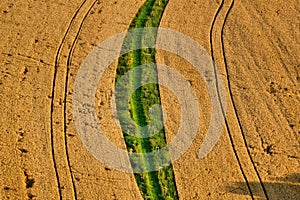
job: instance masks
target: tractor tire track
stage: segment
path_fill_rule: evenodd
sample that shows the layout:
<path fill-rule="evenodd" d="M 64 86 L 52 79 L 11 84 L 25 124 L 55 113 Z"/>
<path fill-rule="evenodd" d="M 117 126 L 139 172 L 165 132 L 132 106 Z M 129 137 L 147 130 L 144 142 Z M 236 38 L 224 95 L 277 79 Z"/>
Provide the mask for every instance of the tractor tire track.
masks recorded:
<path fill-rule="evenodd" d="M 224 42 L 224 30 L 226 23 L 227 20 L 232 9 L 234 5 L 234 0 L 232 0 L 230 7 L 227 12 L 221 29 L 221 37 L 222 51 L 223 57 L 226 73 L 228 87 L 230 96 L 230 100 L 232 103 L 234 110 L 235 115 L 238 122 L 239 128 L 242 134 L 243 139 L 245 147 L 246 147 L 247 153 L 250 159 L 255 172 L 263 191 L 265 196 L 267 200 L 269 200 L 269 198 L 265 187 L 257 168 L 256 167 L 253 159 L 249 150 L 249 148 L 244 131 L 242 127 L 241 121 L 237 111 L 237 107 L 234 100 L 229 76 L 228 63 L 227 63 L 225 47 Z"/>
<path fill-rule="evenodd" d="M 222 1 L 213 19 L 210 31 L 210 45 L 212 60 L 213 62 L 214 74 L 216 82 L 216 87 L 218 95 L 218 100 L 219 100 L 222 111 L 222 115 L 223 114 L 227 132 L 229 137 L 232 148 L 237 161 L 239 166 L 239 168 L 246 183 L 248 189 L 250 193 L 251 198 L 254 199 L 253 194 L 246 175 L 244 171 L 239 157 L 237 153 L 237 150 L 234 144 L 231 132 L 229 126 L 226 116 L 226 114 L 222 105 L 221 100 L 219 89 L 218 77 L 217 76 L 214 51 L 213 40 L 213 33 L 216 21 L 224 5 L 224 0 L 222 0 Z M 228 15 L 231 9 L 231 6 L 227 11 L 226 16 Z M 233 2 L 232 5 L 233 7 Z M 224 23 L 225 25 L 225 20 Z"/>
<path fill-rule="evenodd" d="M 55 93 L 57 78 L 58 70 L 60 59 L 61 54 L 63 49 L 63 47 L 66 43 L 67 39 L 69 36 L 71 29 L 74 24 L 77 17 L 79 13 L 84 6 L 87 0 L 84 0 L 81 4 L 76 10 L 72 16 L 72 17 L 69 24 L 68 25 L 65 33 L 56 53 L 53 77 L 51 91 L 51 95 L 50 116 L 50 139 L 51 151 L 53 163 L 53 165 L 57 182 L 58 191 L 59 195 L 59 199 L 63 199 L 62 189 L 61 185 L 61 181 L 58 168 L 57 165 L 57 160 L 55 148 L 55 144 L 54 123 L 54 119 L 55 99 Z M 77 196 L 75 186 L 73 179 L 73 176 L 71 176 L 73 189 L 73 194 L 76 200 Z M 66 153 L 67 157 L 68 166 L 70 170 L 69 170 L 71 173 L 69 158 L 68 153 Z"/>
<path fill-rule="evenodd" d="M 73 174 L 71 167 L 70 159 L 68 151 L 67 131 L 67 108 L 66 104 L 67 100 L 68 82 L 69 78 L 69 68 L 71 65 L 72 60 L 71 60 L 73 52 L 78 40 L 78 38 L 83 27 L 84 23 L 84 22 L 90 13 L 90 12 L 98 0 L 95 0 L 86 13 L 84 17 L 80 23 L 80 26 L 73 42 L 70 49 L 67 59 L 67 64 L 65 80 L 65 87 L 63 104 L 64 120 L 63 120 L 64 125 L 63 126 L 65 146 L 65 153 L 66 155 L 69 172 L 71 176 L 72 183 L 74 196 L 74 199 L 77 200 L 77 194 L 76 187 Z"/>
<path fill-rule="evenodd" d="M 224 28 L 229 15 L 234 5 L 234 0 L 232 0 L 228 9 L 225 14 L 225 16 L 221 28 L 221 32 L 220 34 L 222 55 L 226 73 L 225 75 L 227 79 L 227 83 L 230 99 L 230 103 L 231 101 L 233 107 L 234 115 L 237 121 L 238 125 L 239 132 L 241 133 L 242 139 L 248 156 L 256 176 L 258 178 L 260 186 L 263 192 L 266 199 L 269 200 L 268 195 L 264 185 L 250 153 L 248 145 L 243 128 L 242 127 L 241 121 L 238 114 L 236 105 L 234 100 L 229 77 L 229 73 L 227 61 L 225 52 L 224 41 Z M 218 82 L 218 78 L 216 72 L 215 57 L 214 53 L 213 38 L 213 33 L 216 21 L 224 5 L 224 0 L 222 1 L 217 11 L 213 20 L 210 32 L 210 37 L 211 53 L 214 67 L 216 83 L 216 88 L 220 104 L 223 114 L 227 131 L 233 151 L 246 184 L 250 194 L 251 198 L 254 199 L 254 192 L 251 187 L 248 179 L 242 164 L 241 159 L 238 153 L 238 149 L 236 148 L 234 139 L 230 128 L 228 119 L 225 112 L 224 108 L 221 102 L 221 98 L 219 92 Z"/>

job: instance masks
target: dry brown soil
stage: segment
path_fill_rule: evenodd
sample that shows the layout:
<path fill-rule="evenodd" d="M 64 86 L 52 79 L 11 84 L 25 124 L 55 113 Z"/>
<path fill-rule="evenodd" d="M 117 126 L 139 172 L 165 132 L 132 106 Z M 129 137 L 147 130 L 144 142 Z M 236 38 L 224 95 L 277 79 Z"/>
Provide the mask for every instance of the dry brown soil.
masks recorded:
<path fill-rule="evenodd" d="M 190 83 L 198 98 L 201 111 L 199 130 L 193 143 L 185 154 L 173 163 L 177 188 L 180 199 L 279 199 L 300 200 L 300 61 L 300 14 L 299 1 L 265 1 L 235 0 L 232 8 L 230 0 L 225 0 L 222 9 L 217 13 L 222 0 L 170 0 L 162 18 L 161 27 L 173 29 L 183 33 L 195 40 L 215 58 L 216 65 L 226 86 L 227 103 L 226 122 L 217 145 L 206 157 L 200 160 L 197 155 L 209 124 L 211 108 L 209 96 L 202 76 L 196 73 L 191 64 L 176 55 L 163 51 L 158 51 L 157 61 L 178 70 Z M 92 156 L 83 145 L 74 126 L 72 111 L 72 95 L 74 82 L 79 67 L 93 48 L 109 37 L 126 30 L 132 19 L 145 0 L 124 0 L 104 1 L 82 0 L 69 1 L 1 0 L 0 5 L 0 99 L 0 199 L 142 199 L 132 174 L 121 172 L 104 165 Z M 108 68 L 100 82 L 96 96 L 97 114 L 102 127 L 112 142 L 125 149 L 121 132 L 112 116 L 110 101 L 113 92 L 116 62 Z M 180 112 L 176 97 L 167 88 L 161 87 L 162 102 L 168 114 L 166 129 L 168 142 L 174 137 L 179 125 Z"/>

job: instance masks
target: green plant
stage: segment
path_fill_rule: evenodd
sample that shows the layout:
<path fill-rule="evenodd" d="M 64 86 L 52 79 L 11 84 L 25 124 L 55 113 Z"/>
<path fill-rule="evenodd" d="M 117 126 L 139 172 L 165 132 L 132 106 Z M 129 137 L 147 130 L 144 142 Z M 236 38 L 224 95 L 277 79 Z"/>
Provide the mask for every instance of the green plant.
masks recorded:
<path fill-rule="evenodd" d="M 137 46 L 142 48 L 130 51 L 120 56 L 118 62 L 116 82 L 128 71 L 138 66 L 146 64 L 148 69 L 136 70 L 129 78 L 129 82 L 119 88 L 116 93 L 117 114 L 120 120 L 122 129 L 132 166 L 138 168 L 151 165 L 158 166 L 161 164 L 161 160 L 170 161 L 170 157 L 167 151 L 163 158 L 157 158 L 153 164 L 143 157 L 138 158 L 131 156 L 131 152 L 142 153 L 155 151 L 166 146 L 166 142 L 164 129 L 160 130 L 153 129 L 148 131 L 154 131 L 156 134 L 149 138 L 140 138 L 141 134 L 141 130 L 137 126 L 130 124 L 130 117 L 138 126 L 147 126 L 150 122 L 149 109 L 156 104 L 160 104 L 159 86 L 156 84 L 143 84 L 147 81 L 157 82 L 157 73 L 155 57 L 156 50 L 152 48 L 145 48 L 147 42 L 156 40 L 156 31 L 150 31 L 146 39 L 143 34 L 135 34 L 127 35 L 124 40 L 121 52 L 124 52 L 129 49 L 136 49 Z M 145 173 L 136 173 L 135 177 L 142 195 L 146 199 L 178 199 L 173 170 L 171 164 L 162 168 L 157 171 Z M 139 10 L 135 17 L 130 24 L 129 29 L 149 27 L 158 27 L 164 10 L 169 0 L 147 0 Z M 162 112 L 160 116 L 156 116 L 152 119 L 155 127 L 162 123 Z M 144 85 L 135 90 L 129 100 L 122 98 L 128 94 L 131 94 L 132 89 L 140 85 Z M 133 130 L 135 136 L 131 135 Z"/>

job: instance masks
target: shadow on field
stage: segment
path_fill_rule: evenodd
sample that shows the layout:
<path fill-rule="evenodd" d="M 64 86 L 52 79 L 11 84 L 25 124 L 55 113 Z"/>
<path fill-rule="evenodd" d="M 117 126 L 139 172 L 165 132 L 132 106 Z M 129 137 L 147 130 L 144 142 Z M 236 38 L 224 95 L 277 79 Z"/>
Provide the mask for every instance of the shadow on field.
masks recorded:
<path fill-rule="evenodd" d="M 284 177 L 275 178 L 274 181 L 270 182 L 264 182 L 264 185 L 268 195 L 269 199 L 288 200 L 300 200 L 300 173 L 294 173 L 296 174 L 291 174 Z M 231 193 L 250 196 L 249 195 L 249 191 L 240 188 L 247 188 L 247 186 L 245 182 L 235 182 L 226 188 L 227 191 Z M 253 188 L 258 188 L 260 187 L 260 183 L 256 182 L 249 182 L 250 187 Z M 254 191 L 253 190 L 253 195 L 258 199 L 266 199 L 262 196 Z"/>

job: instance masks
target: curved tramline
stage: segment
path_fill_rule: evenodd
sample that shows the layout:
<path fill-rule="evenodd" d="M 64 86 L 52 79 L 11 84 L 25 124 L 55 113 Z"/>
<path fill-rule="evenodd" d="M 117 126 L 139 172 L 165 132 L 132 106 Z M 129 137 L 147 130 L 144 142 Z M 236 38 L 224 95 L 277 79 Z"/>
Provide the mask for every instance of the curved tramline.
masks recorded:
<path fill-rule="evenodd" d="M 117 115 L 121 125 L 123 134 L 131 162 L 132 168 L 140 167 L 144 169 L 151 165 L 156 166 L 158 165 L 157 161 L 149 162 L 143 155 L 143 153 L 152 152 L 166 146 L 166 142 L 164 129 L 158 130 L 149 130 L 150 117 L 149 110 L 155 104 L 161 104 L 159 92 L 159 88 L 157 84 L 145 84 L 146 79 L 151 79 L 153 83 L 157 83 L 157 71 L 155 57 L 155 49 L 151 48 L 145 48 L 145 42 L 151 41 L 152 43 L 156 41 L 156 31 L 147 32 L 147 40 L 143 34 L 129 34 L 125 37 L 122 48 L 120 57 L 118 63 L 116 78 L 116 88 L 115 95 L 116 99 Z M 158 171 L 139 173 L 135 173 L 135 178 L 141 193 L 144 199 L 178 199 L 173 170 L 172 165 L 161 167 Z M 153 27 L 158 27 L 164 10 L 169 0 L 148 0 L 141 7 L 129 26 L 129 31 L 136 28 Z M 118 84 L 118 81 L 129 71 L 135 68 L 129 76 L 127 84 Z M 158 117 L 152 118 L 151 124 L 158 125 L 163 122 L 161 110 Z M 150 137 L 143 137 L 144 131 L 149 132 L 155 131 L 155 134 Z M 130 152 L 140 153 L 141 157 L 138 159 L 130 156 Z M 132 119 L 135 124 L 127 123 Z M 130 99 L 123 98 L 131 94 Z M 167 155 L 165 160 L 171 160 Z M 138 50 L 125 51 L 131 49 L 136 49 Z M 124 55 L 122 52 L 127 52 Z"/>

